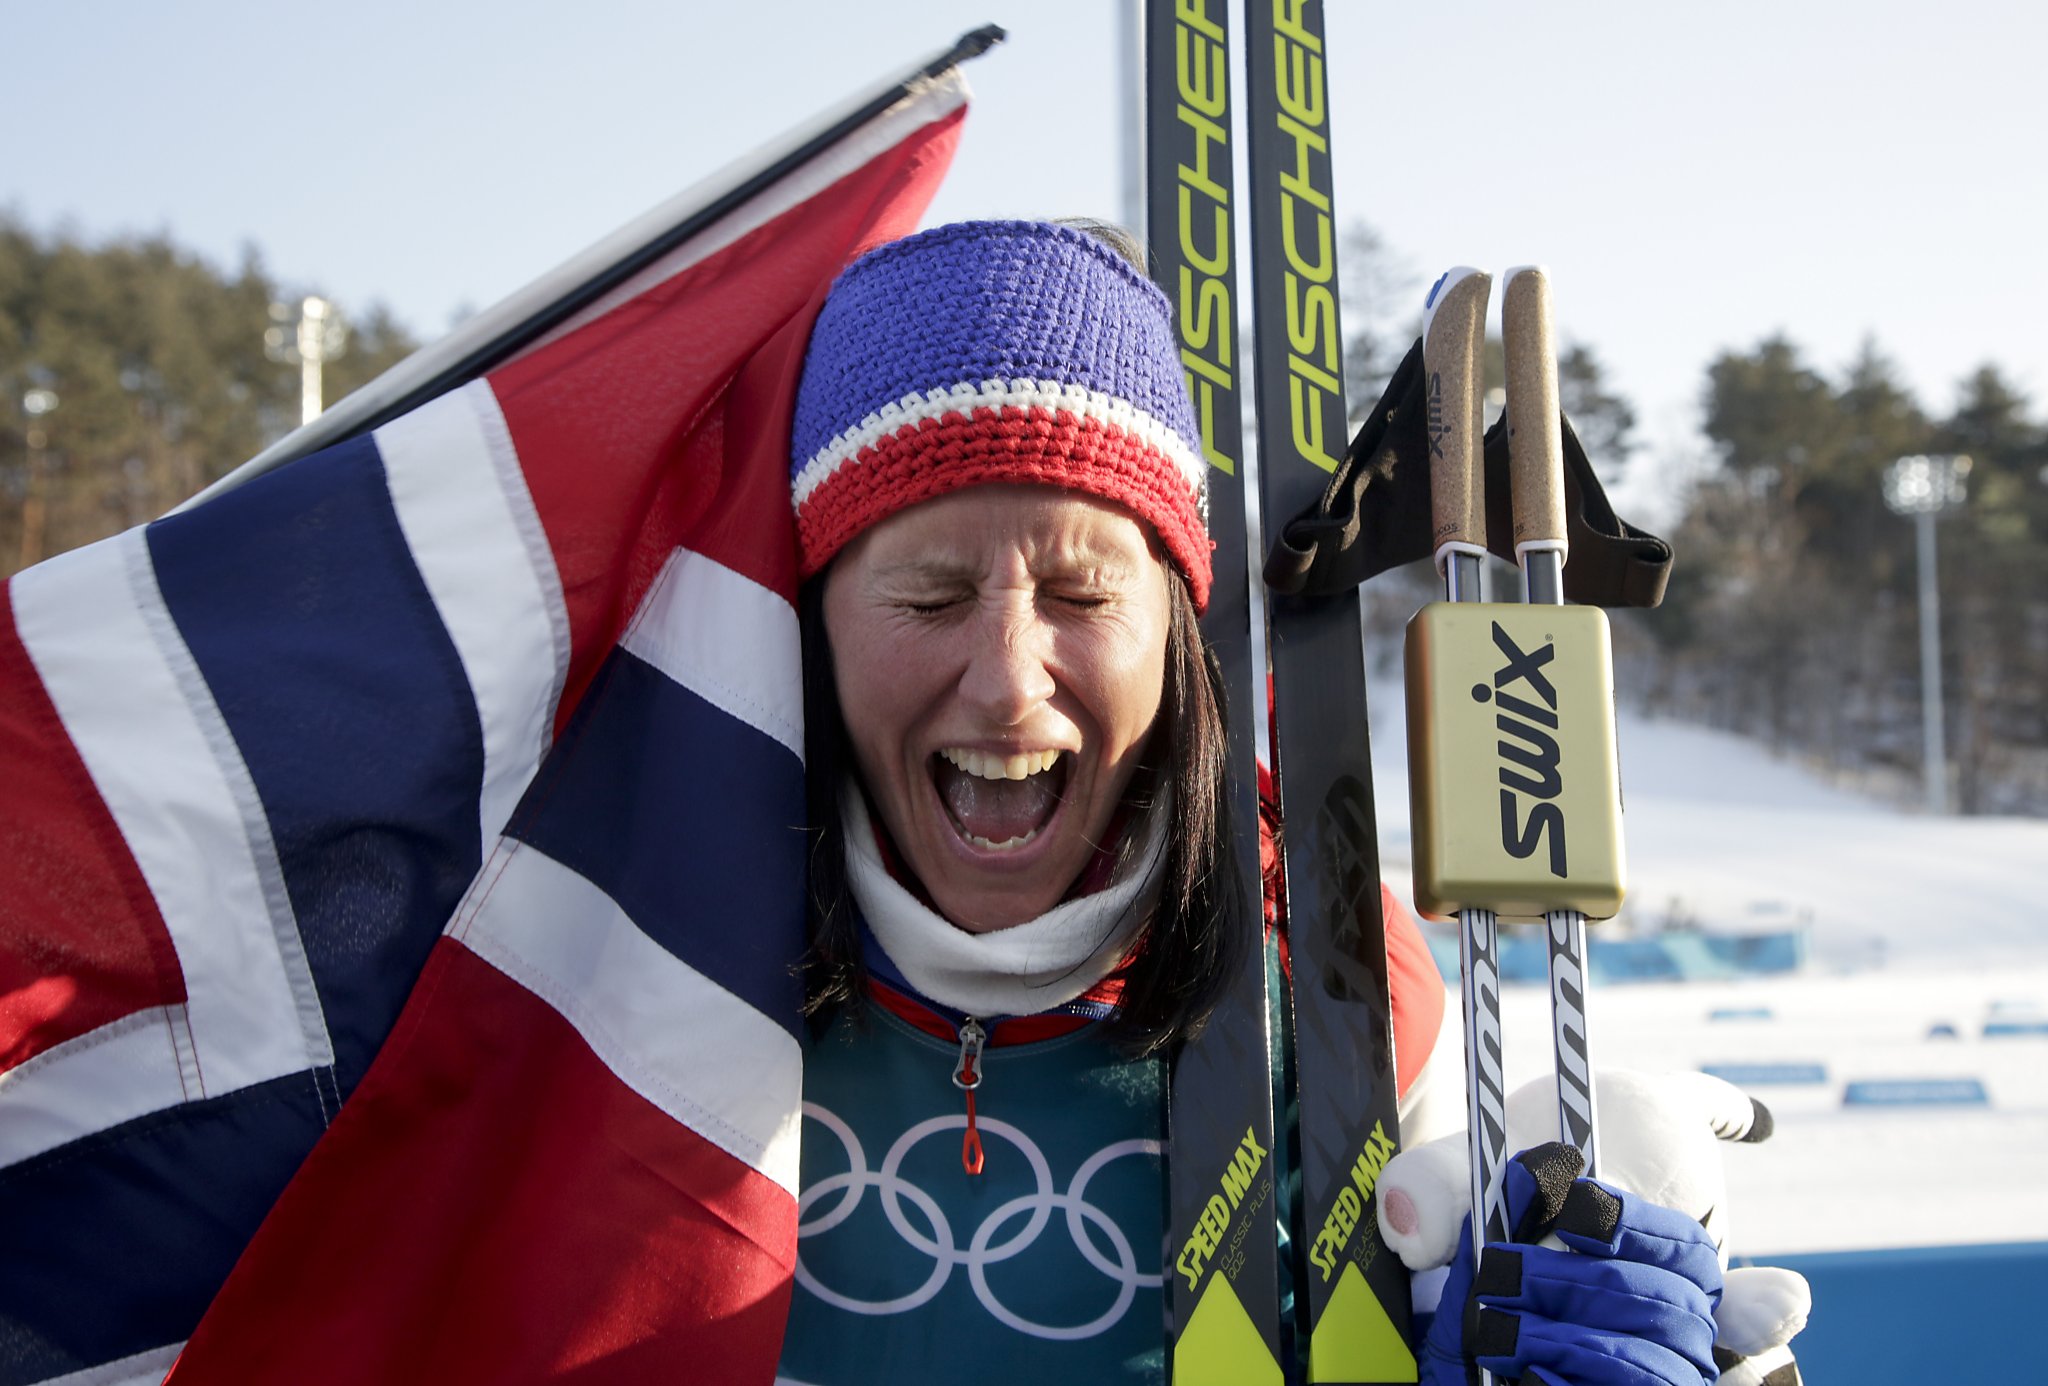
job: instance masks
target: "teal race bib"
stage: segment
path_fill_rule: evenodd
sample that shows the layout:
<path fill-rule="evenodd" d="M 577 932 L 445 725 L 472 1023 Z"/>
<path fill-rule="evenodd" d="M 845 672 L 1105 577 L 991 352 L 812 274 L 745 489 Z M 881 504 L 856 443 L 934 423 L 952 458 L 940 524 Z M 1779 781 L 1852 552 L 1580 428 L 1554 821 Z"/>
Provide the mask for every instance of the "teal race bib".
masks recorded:
<path fill-rule="evenodd" d="M 951 1081 L 959 1049 L 872 1005 L 858 1022 L 841 1016 L 806 1053 L 797 1272 L 780 1379 L 809 1386 L 851 1386 L 946 1378 L 1038 1386 L 1163 1381 L 1163 1063 L 1124 1060 L 1089 1027 L 1058 1039 L 985 1049 L 975 1111 L 984 1164 L 978 1176 L 962 1167 L 967 1095 Z"/>

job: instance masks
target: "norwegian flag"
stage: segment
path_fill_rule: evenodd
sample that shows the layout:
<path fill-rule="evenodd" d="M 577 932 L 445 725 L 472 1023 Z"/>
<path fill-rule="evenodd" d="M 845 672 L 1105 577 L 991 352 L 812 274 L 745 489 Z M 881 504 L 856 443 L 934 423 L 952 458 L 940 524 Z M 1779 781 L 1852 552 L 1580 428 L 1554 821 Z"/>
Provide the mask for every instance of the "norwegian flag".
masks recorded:
<path fill-rule="evenodd" d="M 766 1380 L 773 1375 L 794 1259 L 805 799 L 787 417 L 810 321 L 832 275 L 859 250 L 912 230 L 953 153 L 967 98 L 951 62 L 934 59 L 910 79 L 663 210 L 659 254 L 600 253 L 614 284 L 576 270 L 570 311 L 545 329 L 526 300 L 322 423 L 378 425 L 164 519 L 16 575 L 0 606 L 0 1382 L 178 1382 Z M 374 412 L 436 372 L 453 388 L 386 422 Z"/>

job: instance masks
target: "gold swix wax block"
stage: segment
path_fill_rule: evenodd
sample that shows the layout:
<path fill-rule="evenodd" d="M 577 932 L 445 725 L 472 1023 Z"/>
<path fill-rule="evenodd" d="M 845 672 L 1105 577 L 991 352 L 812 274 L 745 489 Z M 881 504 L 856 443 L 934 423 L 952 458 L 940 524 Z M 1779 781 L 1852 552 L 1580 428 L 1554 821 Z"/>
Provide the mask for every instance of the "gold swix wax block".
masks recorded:
<path fill-rule="evenodd" d="M 1508 918 L 1535 919 L 1550 910 L 1575 909 L 1596 920 L 1613 917 L 1623 902 L 1625 875 L 1609 631 L 1604 612 L 1594 607 L 1440 602 L 1424 607 L 1409 624 L 1406 637 L 1409 754 L 1416 905 L 1431 917 L 1449 917 L 1462 908 L 1484 908 Z"/>

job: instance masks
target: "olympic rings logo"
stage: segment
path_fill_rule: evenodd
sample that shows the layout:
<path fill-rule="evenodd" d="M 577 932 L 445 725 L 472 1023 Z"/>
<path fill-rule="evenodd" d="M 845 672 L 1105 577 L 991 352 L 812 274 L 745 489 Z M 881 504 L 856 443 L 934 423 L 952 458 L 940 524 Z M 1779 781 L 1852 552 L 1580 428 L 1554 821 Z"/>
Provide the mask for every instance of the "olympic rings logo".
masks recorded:
<path fill-rule="evenodd" d="M 1132 1138 L 1107 1145 L 1082 1163 L 1065 1190 L 1056 1190 L 1046 1156 L 1025 1133 L 1007 1122 L 983 1117 L 976 1122 L 984 1138 L 1001 1138 L 1019 1151 L 1033 1172 L 1034 1192 L 1008 1200 L 986 1215 L 962 1250 L 938 1201 L 899 1172 L 908 1152 L 929 1136 L 966 1129 L 965 1114 L 934 1117 L 911 1126 L 890 1147 L 879 1170 L 870 1170 L 863 1147 L 847 1123 L 819 1105 L 805 1101 L 802 1114 L 835 1134 L 847 1153 L 849 1168 L 802 1190 L 799 1201 L 799 1239 L 828 1232 L 853 1216 L 870 1188 L 877 1190 L 885 1218 L 904 1242 L 935 1263 L 925 1281 L 910 1293 L 888 1300 L 863 1300 L 820 1284 L 804 1262 L 800 1239 L 795 1274 L 798 1284 L 824 1302 L 847 1312 L 879 1317 L 910 1312 L 929 1302 L 945 1287 L 956 1267 L 964 1267 L 975 1296 L 991 1316 L 1017 1332 L 1048 1340 L 1078 1340 L 1097 1336 L 1121 1321 L 1139 1289 L 1162 1287 L 1162 1272 L 1139 1272 L 1131 1242 L 1105 1211 L 1085 1199 L 1088 1183 L 1109 1163 L 1127 1156 L 1161 1156 L 1161 1141 Z M 999 1301 L 988 1280 L 989 1267 L 1018 1256 L 1035 1243 L 1056 1212 L 1063 1215 L 1067 1233 L 1088 1264 L 1116 1287 L 1113 1303 L 1094 1319 L 1075 1326 L 1037 1324 Z M 922 1217 L 930 1233 L 917 1229 L 903 1207 L 907 1200 Z M 1023 1225 L 998 1241 L 999 1233 L 1021 1218 Z M 1108 1242 L 1107 1255 L 1097 1244 L 1091 1226 Z M 836 1194 L 838 1201 L 820 1213 L 813 1210 Z"/>

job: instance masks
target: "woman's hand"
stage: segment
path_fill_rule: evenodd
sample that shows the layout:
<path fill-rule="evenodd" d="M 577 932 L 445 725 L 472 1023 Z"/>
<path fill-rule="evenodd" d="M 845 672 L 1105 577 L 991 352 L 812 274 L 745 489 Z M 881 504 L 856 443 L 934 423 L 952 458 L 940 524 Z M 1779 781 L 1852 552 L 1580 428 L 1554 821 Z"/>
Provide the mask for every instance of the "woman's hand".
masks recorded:
<path fill-rule="evenodd" d="M 1465 1386 L 1481 1367 L 1501 1377 L 1556 1386 L 1693 1386 L 1718 1380 L 1712 1349 L 1723 1278 L 1716 1249 L 1699 1223 L 1683 1214 L 1578 1176 L 1584 1162 L 1576 1148 L 1554 1143 L 1526 1150 L 1505 1166 L 1505 1195 L 1512 1242 L 1488 1244 L 1475 1287 L 1468 1222 L 1421 1356 L 1421 1380 L 1429 1386 Z M 1537 1244 L 1552 1233 L 1562 1247 Z"/>

